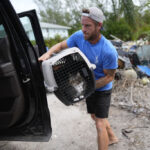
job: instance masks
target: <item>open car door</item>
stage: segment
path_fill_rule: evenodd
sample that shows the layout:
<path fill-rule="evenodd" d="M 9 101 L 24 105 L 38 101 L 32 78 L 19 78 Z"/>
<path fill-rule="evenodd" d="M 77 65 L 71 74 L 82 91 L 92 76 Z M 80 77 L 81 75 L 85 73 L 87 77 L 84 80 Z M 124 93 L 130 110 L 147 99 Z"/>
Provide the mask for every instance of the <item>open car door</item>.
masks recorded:
<path fill-rule="evenodd" d="M 8 140 L 15 141 L 13 140 L 34 141 L 48 141 L 51 135 L 51 126 L 50 115 L 49 111 L 46 97 L 46 93 L 43 81 L 43 77 L 40 66 L 38 60 L 38 56 L 45 52 L 45 48 L 42 43 L 39 43 L 39 41 L 43 42 L 42 37 L 38 33 L 36 38 L 38 41 L 38 51 L 36 52 L 23 27 L 16 13 L 9 0 L 1 0 L 0 3 L 0 140 Z M 35 20 L 32 20 L 31 24 L 35 24 Z M 36 30 L 41 28 L 37 26 Z"/>

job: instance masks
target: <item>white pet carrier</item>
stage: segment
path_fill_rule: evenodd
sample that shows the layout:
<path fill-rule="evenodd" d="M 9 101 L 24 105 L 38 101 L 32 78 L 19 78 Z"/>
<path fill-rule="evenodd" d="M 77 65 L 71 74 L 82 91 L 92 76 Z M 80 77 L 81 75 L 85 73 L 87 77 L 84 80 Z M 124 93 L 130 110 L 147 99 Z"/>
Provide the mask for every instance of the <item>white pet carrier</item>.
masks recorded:
<path fill-rule="evenodd" d="M 62 101 L 64 104 L 69 105 L 79 101 L 86 98 L 95 91 L 95 83 L 93 73 L 93 69 L 95 69 L 95 65 L 90 63 L 88 59 L 86 57 L 79 49 L 74 47 L 75 48 L 70 48 L 62 51 L 54 56 L 47 60 L 42 63 L 42 66 L 46 89 L 50 92 L 54 92 L 58 99 Z"/>

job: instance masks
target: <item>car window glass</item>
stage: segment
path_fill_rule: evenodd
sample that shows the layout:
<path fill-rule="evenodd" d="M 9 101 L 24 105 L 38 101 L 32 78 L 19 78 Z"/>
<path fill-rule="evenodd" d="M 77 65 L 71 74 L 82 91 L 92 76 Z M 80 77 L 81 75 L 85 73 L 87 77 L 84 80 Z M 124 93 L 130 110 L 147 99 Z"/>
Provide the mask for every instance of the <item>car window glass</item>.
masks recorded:
<path fill-rule="evenodd" d="M 3 25 L 1 23 L 0 26 L 0 38 L 2 38 L 6 37 L 6 33 Z"/>
<path fill-rule="evenodd" d="M 9 44 L 8 34 L 6 32 L 5 26 L 2 22 L 1 19 L 1 15 L 0 18 L 0 76 L 5 74 L 3 73 L 5 72 L 4 70 L 8 67 L 5 65 L 3 65 L 3 68 L 2 65 L 3 64 L 6 62 L 8 62 L 10 57 L 9 56 L 9 50 L 10 42 Z M 0 112 L 3 108 L 2 102 L 0 99 Z M 0 85 L 2 85 L 3 80 L 1 81 L 0 79 Z M 1 95 L 0 98 L 1 100 Z M 0 88 L 1 90 L 1 86 Z"/>
<path fill-rule="evenodd" d="M 25 16 L 25 17 L 20 18 L 20 19 L 22 23 L 26 33 L 29 39 L 33 45 L 36 45 L 36 42 L 34 34 L 31 23 L 29 18 Z"/>

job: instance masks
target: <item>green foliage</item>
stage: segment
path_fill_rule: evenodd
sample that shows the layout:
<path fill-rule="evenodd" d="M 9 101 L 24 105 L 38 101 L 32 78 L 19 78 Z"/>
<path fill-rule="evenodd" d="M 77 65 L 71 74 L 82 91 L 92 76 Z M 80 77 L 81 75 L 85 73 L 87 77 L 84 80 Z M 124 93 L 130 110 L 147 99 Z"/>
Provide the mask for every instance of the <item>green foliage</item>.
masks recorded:
<path fill-rule="evenodd" d="M 69 37 L 71 35 L 76 31 L 81 29 L 81 23 L 78 23 L 74 24 L 72 27 L 71 25 L 71 29 L 69 31 Z"/>
<path fill-rule="evenodd" d="M 146 32 L 145 31 L 146 37 L 146 38 L 150 43 L 150 30 Z"/>
<path fill-rule="evenodd" d="M 36 41 L 34 40 L 31 41 L 32 45 L 36 45 Z"/>
<path fill-rule="evenodd" d="M 124 12 L 124 16 L 126 20 L 126 21 L 130 26 L 132 29 L 136 29 L 135 13 L 135 8 L 133 7 L 135 7 L 132 0 L 121 0 L 121 2 L 122 8 Z"/>
<path fill-rule="evenodd" d="M 45 45 L 49 48 L 58 43 L 66 39 L 67 38 L 62 38 L 58 35 L 57 35 L 53 38 L 52 38 L 44 40 L 45 41 Z"/>
<path fill-rule="evenodd" d="M 101 32 L 108 38 L 111 39 L 111 35 L 110 37 L 111 34 L 114 35 L 124 41 L 127 41 L 132 39 L 132 31 L 130 27 L 125 20 L 126 19 L 121 18 L 123 19 L 119 19 L 121 20 L 115 22 L 114 20 L 107 20 L 104 24 L 104 31 Z"/>
<path fill-rule="evenodd" d="M 148 0 L 140 1 L 141 6 L 136 6 L 133 2 L 133 0 L 101 0 L 83 0 L 85 1 L 77 0 L 64 0 L 66 1 L 60 0 L 34 0 L 37 4 L 39 8 L 41 19 L 42 21 L 61 25 L 70 26 L 72 30 L 69 30 L 69 35 L 80 29 L 81 29 L 81 25 L 80 21 L 81 17 L 81 12 L 82 8 L 87 8 L 92 6 L 96 6 L 100 8 L 103 12 L 105 16 L 106 21 L 105 19 L 104 25 L 105 31 L 101 32 L 108 38 L 110 38 L 110 34 L 114 35 L 121 39 L 125 41 L 130 40 L 136 40 L 142 37 L 148 36 L 149 38 L 150 24 L 150 0 Z M 64 39 L 55 38 L 57 39 L 52 39 L 46 40 L 47 46 L 50 47 L 56 43 L 57 43 L 63 40 Z"/>
<path fill-rule="evenodd" d="M 146 9 L 143 11 L 142 12 L 141 14 L 140 11 L 136 12 L 138 13 L 136 13 L 138 17 L 137 18 L 137 22 L 136 20 L 137 24 L 137 28 L 138 27 L 136 31 L 137 32 L 133 32 L 133 39 L 136 40 L 140 39 L 141 38 L 146 38 L 148 41 L 150 38 L 150 33 L 149 35 L 150 29 L 150 13 L 149 9 Z M 141 9 L 141 7 L 139 7 L 139 10 Z M 146 3 L 145 5 L 147 6 Z M 142 8 L 143 10 L 143 6 L 142 7 Z"/>
<path fill-rule="evenodd" d="M 142 18 L 144 23 L 149 24 L 150 24 L 150 10 L 146 10 L 144 13 L 143 17 Z"/>
<path fill-rule="evenodd" d="M 149 42 L 150 40 L 150 25 L 143 25 L 143 26 L 138 29 L 138 30 L 134 35 L 134 40 L 139 40 L 137 39 L 143 38 L 144 40 L 144 38 L 148 40 Z"/>
<path fill-rule="evenodd" d="M 63 2 L 60 0 L 35 0 L 36 3 L 39 7 L 41 19 L 41 21 L 46 22 L 47 22 L 55 24 L 66 25 L 67 22 L 70 22 L 71 18 L 67 13 L 63 7 Z"/>
<path fill-rule="evenodd" d="M 80 23 L 80 17 L 81 17 L 80 13 L 83 7 L 86 6 L 86 2 L 85 2 L 78 0 L 64 0 L 66 1 L 60 0 L 34 0 L 38 6 L 39 8 L 41 19 L 43 22 L 47 22 L 55 24 L 63 25 L 68 26 L 72 26 L 78 23 Z M 84 0 L 87 1 L 89 0 Z"/>

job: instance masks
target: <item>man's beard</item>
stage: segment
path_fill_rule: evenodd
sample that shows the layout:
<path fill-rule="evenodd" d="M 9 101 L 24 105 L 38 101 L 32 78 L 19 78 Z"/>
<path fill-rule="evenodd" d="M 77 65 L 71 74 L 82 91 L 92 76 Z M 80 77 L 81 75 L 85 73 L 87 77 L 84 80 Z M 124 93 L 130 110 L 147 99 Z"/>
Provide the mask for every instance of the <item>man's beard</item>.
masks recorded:
<path fill-rule="evenodd" d="M 96 37 L 99 37 L 99 33 L 98 35 L 95 31 L 93 34 L 87 37 L 84 36 L 84 39 L 90 41 L 92 41 L 98 38 Z"/>

